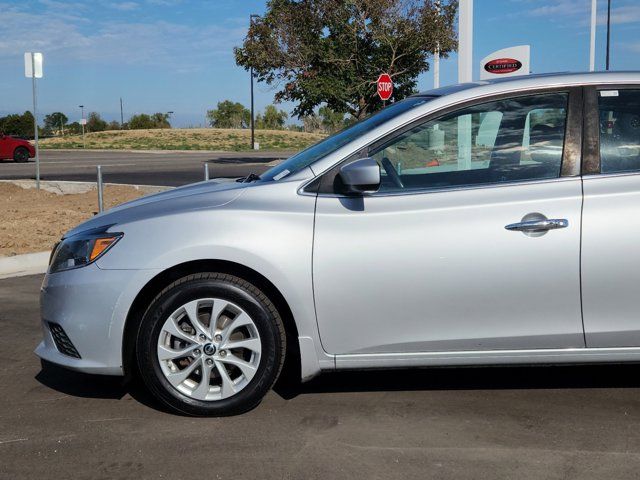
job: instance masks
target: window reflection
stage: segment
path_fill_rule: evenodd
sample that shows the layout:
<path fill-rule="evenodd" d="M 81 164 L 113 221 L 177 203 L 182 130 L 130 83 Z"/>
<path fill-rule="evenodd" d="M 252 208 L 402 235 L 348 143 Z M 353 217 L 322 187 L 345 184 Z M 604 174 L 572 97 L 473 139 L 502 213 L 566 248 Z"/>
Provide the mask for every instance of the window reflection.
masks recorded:
<path fill-rule="evenodd" d="M 381 165 L 383 170 L 383 190 L 419 188 L 442 188 L 478 184 L 556 178 L 560 175 L 566 116 L 567 92 L 520 97 L 485 103 L 464 109 L 421 124 L 394 138 L 371 154 Z M 387 171 L 393 167 L 400 176 L 402 187 L 390 180 L 394 176 Z"/>
<path fill-rule="evenodd" d="M 614 173 L 640 170 L 640 90 L 604 90 L 599 92 L 600 155 L 601 159 L 601 173 Z"/>

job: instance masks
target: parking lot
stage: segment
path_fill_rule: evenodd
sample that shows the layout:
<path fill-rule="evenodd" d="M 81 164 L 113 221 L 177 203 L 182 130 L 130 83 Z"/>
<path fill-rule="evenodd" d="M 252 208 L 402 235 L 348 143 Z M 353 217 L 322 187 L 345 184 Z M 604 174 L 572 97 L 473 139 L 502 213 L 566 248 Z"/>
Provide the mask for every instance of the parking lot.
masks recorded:
<path fill-rule="evenodd" d="M 0 280 L 0 359 L 0 427 L 0 478 L 167 478 L 171 479 L 284 478 L 372 478 L 503 479 L 524 478 L 569 479 L 637 478 L 640 470 L 640 366 L 630 366 L 445 369 L 328 374 L 300 387 L 281 388 L 269 394 L 260 406 L 243 416 L 228 418 L 188 418 L 166 413 L 134 386 L 124 385 L 119 378 L 88 376 L 51 368 L 43 369 L 32 351 L 39 339 L 38 291 L 42 276 Z"/>

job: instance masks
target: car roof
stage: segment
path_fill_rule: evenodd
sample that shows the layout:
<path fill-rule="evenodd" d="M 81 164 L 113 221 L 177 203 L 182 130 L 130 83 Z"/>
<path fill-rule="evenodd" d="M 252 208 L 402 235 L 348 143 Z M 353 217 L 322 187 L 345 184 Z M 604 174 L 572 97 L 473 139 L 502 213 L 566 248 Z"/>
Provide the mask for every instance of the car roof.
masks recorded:
<path fill-rule="evenodd" d="M 533 88 L 579 85 L 602 84 L 616 84 L 635 83 L 640 85 L 640 71 L 620 71 L 610 72 L 559 72 L 540 74 L 525 75 L 513 77 L 491 79 L 452 85 L 430 90 L 417 94 L 417 96 L 444 96 L 463 91 L 474 97 L 472 90 L 478 89 L 484 92 L 489 89 L 494 93 Z"/>

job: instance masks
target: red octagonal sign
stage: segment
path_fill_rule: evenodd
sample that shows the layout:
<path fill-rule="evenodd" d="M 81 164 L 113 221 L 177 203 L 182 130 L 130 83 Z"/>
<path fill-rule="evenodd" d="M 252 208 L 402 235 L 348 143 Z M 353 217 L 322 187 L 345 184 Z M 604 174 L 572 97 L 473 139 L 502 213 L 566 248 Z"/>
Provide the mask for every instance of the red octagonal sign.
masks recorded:
<path fill-rule="evenodd" d="M 377 92 L 379 96 L 382 100 L 388 100 L 391 96 L 393 92 L 393 83 L 391 78 L 388 74 L 384 73 L 379 76 L 377 82 Z"/>

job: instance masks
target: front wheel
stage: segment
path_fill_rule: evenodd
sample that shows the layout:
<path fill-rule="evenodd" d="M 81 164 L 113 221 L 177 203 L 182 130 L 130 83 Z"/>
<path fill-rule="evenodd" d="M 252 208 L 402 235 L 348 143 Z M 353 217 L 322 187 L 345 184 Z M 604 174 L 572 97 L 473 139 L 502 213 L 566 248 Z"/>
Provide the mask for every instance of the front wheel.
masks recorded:
<path fill-rule="evenodd" d="M 23 147 L 19 147 L 14 150 L 13 158 L 16 163 L 21 163 L 28 162 L 29 158 L 29 150 Z"/>
<path fill-rule="evenodd" d="M 283 365 L 285 348 L 285 332 L 281 318 L 272 302 L 256 287 L 242 279 L 228 274 L 202 273 L 184 277 L 165 288 L 153 301 L 141 321 L 136 344 L 136 353 L 139 370 L 145 384 L 152 394 L 172 409 L 183 414 L 205 416 L 222 416 L 239 414 L 256 406 L 275 382 Z"/>

